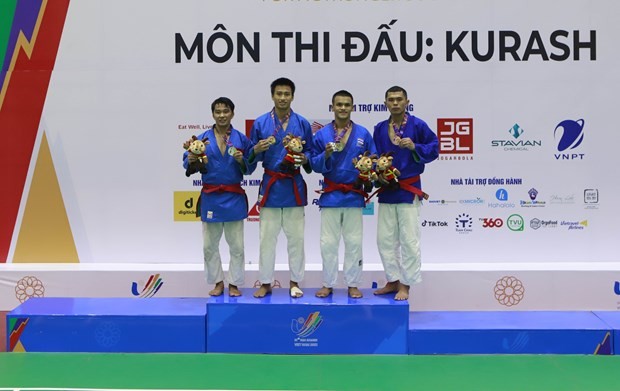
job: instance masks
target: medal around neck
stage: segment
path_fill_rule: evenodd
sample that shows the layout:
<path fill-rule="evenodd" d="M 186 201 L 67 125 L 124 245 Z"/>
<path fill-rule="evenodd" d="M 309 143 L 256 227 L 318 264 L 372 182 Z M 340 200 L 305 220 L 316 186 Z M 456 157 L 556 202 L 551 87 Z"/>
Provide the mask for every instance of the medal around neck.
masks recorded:
<path fill-rule="evenodd" d="M 230 156 L 234 156 L 234 155 L 237 151 L 237 150 L 234 146 L 230 146 L 228 149 L 228 153 Z"/>
<path fill-rule="evenodd" d="M 268 144 L 270 145 L 274 145 L 276 142 L 276 138 L 273 136 L 269 136 L 267 139 Z"/>
<path fill-rule="evenodd" d="M 341 142 L 336 142 L 333 147 L 334 151 L 339 152 L 343 151 L 344 147 L 344 144 Z"/>

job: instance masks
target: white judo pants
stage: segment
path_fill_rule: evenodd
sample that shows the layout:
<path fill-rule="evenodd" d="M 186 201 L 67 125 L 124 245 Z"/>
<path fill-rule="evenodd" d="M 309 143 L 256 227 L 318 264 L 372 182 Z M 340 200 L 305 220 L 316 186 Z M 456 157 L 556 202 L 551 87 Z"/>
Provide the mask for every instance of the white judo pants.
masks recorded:
<path fill-rule="evenodd" d="M 338 277 L 338 256 L 340 240 L 342 236 L 344 243 L 344 263 L 343 267 L 344 275 L 344 279 L 347 287 L 359 287 L 361 282 L 362 274 L 362 261 L 363 223 L 362 208 L 321 208 L 321 225 L 320 242 L 322 259 L 323 277 L 323 286 L 330 288 L 335 287 Z"/>
<path fill-rule="evenodd" d="M 202 222 L 203 232 L 203 248 L 206 277 L 208 284 L 215 284 L 224 280 L 224 276 L 219 248 L 222 232 L 224 232 L 226 241 L 229 247 L 230 256 L 228 278 L 228 284 L 239 286 L 244 285 L 244 272 L 245 268 L 244 247 L 244 220 L 237 220 L 237 221 L 213 223 Z"/>
<path fill-rule="evenodd" d="M 421 262 L 419 212 L 421 204 L 417 197 L 413 204 L 391 204 L 379 203 L 377 233 L 377 244 L 388 282 L 394 282 L 398 280 L 404 284 L 410 286 L 421 281 Z"/>
<path fill-rule="evenodd" d="M 304 232 L 304 221 L 305 223 L 304 206 L 298 207 L 287 207 L 283 208 L 263 207 L 260 210 L 260 228 L 259 238 L 260 242 L 259 259 L 259 280 L 261 284 L 273 284 L 276 253 L 277 238 L 281 230 L 283 230 L 287 239 L 287 243 L 288 261 L 291 281 L 299 283 L 303 281 L 305 269 Z"/>

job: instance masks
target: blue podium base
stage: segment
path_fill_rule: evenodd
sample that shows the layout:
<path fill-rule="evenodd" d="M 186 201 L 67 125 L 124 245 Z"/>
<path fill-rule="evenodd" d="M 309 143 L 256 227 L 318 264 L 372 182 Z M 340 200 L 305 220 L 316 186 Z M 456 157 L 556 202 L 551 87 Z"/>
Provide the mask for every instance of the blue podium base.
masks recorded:
<path fill-rule="evenodd" d="M 7 349 L 11 351 L 62 352 L 205 352 L 205 310 L 207 299 L 168 299 L 164 298 L 142 299 L 107 298 L 31 298 L 11 312 L 7 314 Z"/>
<path fill-rule="evenodd" d="M 392 296 L 374 296 L 370 290 L 363 290 L 364 297 L 360 299 L 348 298 L 346 290 L 335 290 L 330 297 L 321 299 L 314 296 L 317 289 L 306 289 L 302 298 L 291 298 L 286 289 L 274 289 L 273 293 L 261 299 L 256 299 L 251 296 L 232 298 L 225 296 L 210 299 L 207 305 L 207 352 L 228 353 L 324 354 L 407 354 L 407 339 L 409 306 L 407 302 L 396 302 Z"/>
<path fill-rule="evenodd" d="M 613 354 L 611 327 L 591 312 L 533 311 L 515 312 L 414 312 L 410 314 L 409 354 L 602 354 Z M 620 316 L 617 323 L 620 327 Z"/>

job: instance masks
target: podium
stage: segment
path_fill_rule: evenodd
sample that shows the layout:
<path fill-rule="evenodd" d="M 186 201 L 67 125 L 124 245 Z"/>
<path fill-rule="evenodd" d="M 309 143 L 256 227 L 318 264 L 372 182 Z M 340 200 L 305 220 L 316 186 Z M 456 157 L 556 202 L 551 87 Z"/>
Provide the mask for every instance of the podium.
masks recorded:
<path fill-rule="evenodd" d="M 395 301 L 392 295 L 374 296 L 371 290 L 362 290 L 364 297 L 359 299 L 348 298 L 346 289 L 335 289 L 332 295 L 327 298 L 315 298 L 316 289 L 306 289 L 302 298 L 291 298 L 286 289 L 274 289 L 273 293 L 261 299 L 246 295 L 235 298 L 224 296 L 209 299 L 207 306 L 207 352 L 220 353 L 266 353 L 289 354 L 407 354 L 407 340 L 409 313 L 409 302 Z"/>
<path fill-rule="evenodd" d="M 191 298 L 185 299 L 179 298 L 136 299 L 124 298 L 31 298 L 15 309 L 7 314 L 7 350 L 12 351 L 55 352 L 185 352 L 205 352 L 205 311 L 207 299 Z"/>

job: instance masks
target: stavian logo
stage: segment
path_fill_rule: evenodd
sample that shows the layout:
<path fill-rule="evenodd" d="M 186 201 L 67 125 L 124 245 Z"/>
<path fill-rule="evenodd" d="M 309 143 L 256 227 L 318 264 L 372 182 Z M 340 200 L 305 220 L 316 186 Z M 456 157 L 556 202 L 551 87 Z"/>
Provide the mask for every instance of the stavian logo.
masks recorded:
<path fill-rule="evenodd" d="M 525 132 L 518 124 L 514 124 L 507 132 L 514 138 L 512 139 L 507 139 L 491 140 L 491 147 L 501 147 L 505 151 L 529 151 L 529 148 L 536 147 L 540 147 L 543 143 L 539 140 L 525 140 L 519 137 Z"/>

